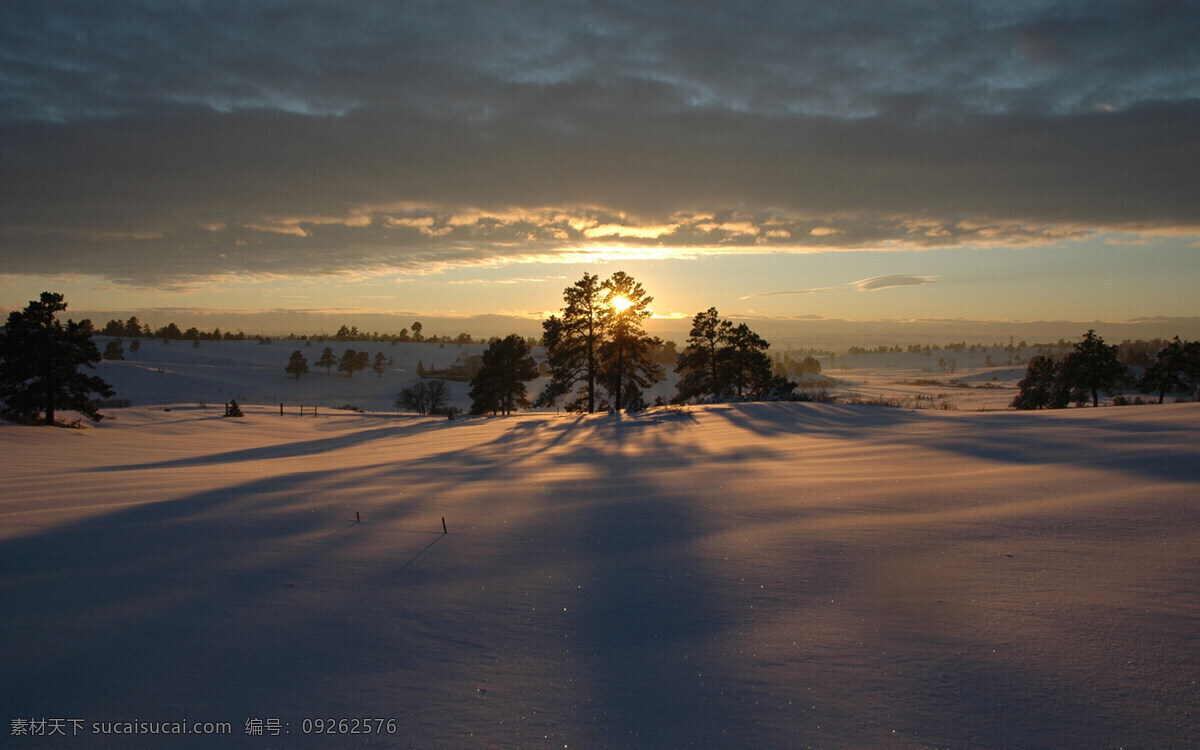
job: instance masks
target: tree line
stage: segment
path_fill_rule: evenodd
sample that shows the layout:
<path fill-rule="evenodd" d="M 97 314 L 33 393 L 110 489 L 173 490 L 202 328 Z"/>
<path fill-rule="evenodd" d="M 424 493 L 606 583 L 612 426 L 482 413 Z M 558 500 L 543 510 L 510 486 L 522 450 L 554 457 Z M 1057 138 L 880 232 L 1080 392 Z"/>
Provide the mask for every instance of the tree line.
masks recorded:
<path fill-rule="evenodd" d="M 156 328 L 141 322 L 135 315 L 124 321 L 111 319 L 98 331 L 99 335 L 116 338 L 153 338 L 168 341 L 271 341 L 270 337 L 259 335 L 249 335 L 242 331 L 223 331 L 218 327 L 206 332 L 193 326 L 183 331 L 175 322 Z M 489 343 L 499 337 L 476 338 L 465 332 L 454 335 L 425 335 L 423 323 L 415 320 L 411 325 L 394 334 L 361 331 L 355 326 L 341 325 L 335 334 L 291 334 L 281 337 L 286 340 L 315 341 L 321 344 L 328 340 L 385 343 L 428 343 L 466 345 Z"/>
<path fill-rule="evenodd" d="M 618 271 L 605 281 L 590 273 L 563 291 L 564 307 L 542 323 L 549 383 L 531 405 L 526 384 L 540 375 L 533 353 L 534 341 L 515 334 L 492 338 L 470 387 L 473 413 L 509 414 L 521 408 L 563 405 L 569 411 L 638 410 L 646 407 L 645 390 L 664 379 L 663 354 L 674 350 L 643 330 L 653 298 L 629 275 Z M 43 414 L 45 422 L 53 425 L 57 411 L 69 410 L 99 420 L 97 395 L 111 398 L 114 390 L 103 379 L 78 371 L 94 367 L 101 357 L 92 339 L 95 332 L 90 320 L 61 322 L 57 316 L 68 308 L 61 294 L 45 292 L 21 311 L 13 311 L 0 335 L 0 399 L 8 416 L 30 421 Z M 1133 387 L 1156 394 L 1161 404 L 1168 393 L 1195 391 L 1200 385 L 1200 342 L 1186 342 L 1177 337 L 1159 347 L 1136 374 L 1123 361 L 1118 349 L 1090 330 L 1060 358 L 1040 354 L 1032 357 L 1011 406 L 1018 409 L 1062 408 L 1071 404 L 1099 404 L 1099 395 Z M 744 324 L 733 324 L 712 308 L 695 315 L 684 350 L 673 357 L 679 378 L 674 404 L 737 400 L 773 400 L 795 398 L 796 383 L 786 378 L 787 368 L 771 361 L 768 343 Z M 378 352 L 372 362 L 368 354 L 348 347 L 339 357 L 327 346 L 314 364 L 329 371 L 335 366 L 349 377 L 370 366 L 380 377 L 393 360 Z M 429 414 L 448 403 L 449 389 L 444 381 L 428 380 L 404 389 L 395 405 Z M 309 370 L 302 350 L 295 350 L 285 370 L 298 378 Z"/>
<path fill-rule="evenodd" d="M 314 365 L 320 367 L 325 367 L 328 374 L 333 366 L 351 378 L 357 372 L 370 368 L 380 377 L 394 364 L 394 360 L 378 351 L 372 361 L 368 352 L 347 348 L 339 358 L 334 352 L 332 347 L 325 347 Z M 298 349 L 293 351 L 284 371 L 298 379 L 309 371 L 308 362 L 302 351 Z"/>
<path fill-rule="evenodd" d="M 1153 359 L 1146 358 L 1140 374 L 1134 376 L 1129 366 L 1123 362 L 1118 345 L 1109 345 L 1093 330 L 1088 330 L 1066 355 L 1056 359 L 1045 354 L 1030 357 L 1024 378 L 1018 383 L 1018 394 L 1011 403 L 1012 407 L 1023 410 L 1064 408 L 1071 404 L 1099 406 L 1099 393 L 1115 394 L 1121 389 L 1136 388 L 1144 393 L 1156 393 L 1158 402 L 1162 404 L 1168 392 L 1194 392 L 1200 384 L 1200 342 L 1185 342 L 1178 337 L 1158 348 Z"/>

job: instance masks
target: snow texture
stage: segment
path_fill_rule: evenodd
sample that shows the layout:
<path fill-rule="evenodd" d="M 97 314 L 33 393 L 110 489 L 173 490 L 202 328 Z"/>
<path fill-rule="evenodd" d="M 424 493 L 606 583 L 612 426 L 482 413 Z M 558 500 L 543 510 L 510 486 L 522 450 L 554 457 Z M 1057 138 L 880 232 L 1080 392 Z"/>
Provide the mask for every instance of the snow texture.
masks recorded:
<path fill-rule="evenodd" d="M 10 747 L 190 748 L 195 747 L 913 747 L 1184 747 L 1200 736 L 1200 403 L 1033 413 L 921 410 L 838 404 L 744 404 L 618 415 L 435 418 L 322 410 L 316 418 L 248 397 L 243 419 L 224 418 L 214 391 L 206 408 L 152 388 L 154 364 L 121 365 L 153 398 L 82 431 L 0 424 L 6 490 L 0 503 L 1 702 L 10 718 L 84 718 L 85 734 L 73 739 L 4 736 Z M 105 736 L 89 733 L 93 721 L 230 722 L 234 736 Z M 303 733 L 304 718 L 396 718 L 396 734 L 314 736 Z M 217 358 L 202 382 L 253 395 L 255 370 Z M 246 736 L 249 719 L 279 719 L 286 736 Z M 271 376 L 283 383 L 288 344 L 274 349 Z"/>

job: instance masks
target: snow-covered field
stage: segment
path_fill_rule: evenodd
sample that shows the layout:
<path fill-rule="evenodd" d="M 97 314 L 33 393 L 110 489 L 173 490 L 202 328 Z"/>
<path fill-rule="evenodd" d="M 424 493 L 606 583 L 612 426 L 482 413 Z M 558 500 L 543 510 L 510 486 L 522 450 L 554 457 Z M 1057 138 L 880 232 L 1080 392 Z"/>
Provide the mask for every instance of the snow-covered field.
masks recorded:
<path fill-rule="evenodd" d="M 114 386 L 119 398 L 130 400 L 134 405 L 159 406 L 182 402 L 208 405 L 218 409 L 232 398 L 242 403 L 281 404 L 298 413 L 300 407 L 335 408 L 350 405 L 369 412 L 392 411 L 399 391 L 417 380 L 418 367 L 444 369 L 486 349 L 481 345 L 317 341 L 306 347 L 305 342 L 278 339 L 264 345 L 254 341 L 203 342 L 195 348 L 190 343 L 143 339 L 137 355 L 126 350 L 126 360 L 100 362 L 96 372 Z M 1008 354 L 995 347 L 990 351 L 961 352 L 865 354 L 822 359 L 821 380 L 832 384 L 807 390 L 904 402 L 915 407 L 964 410 L 1005 409 L 1011 401 L 1028 359 L 1038 351 L 1029 347 Z M 380 352 L 392 362 L 380 376 L 368 369 L 350 376 L 314 364 L 326 346 L 339 358 L 347 348 L 366 352 L 372 361 Z M 676 374 L 668 366 L 665 380 L 647 392 L 647 403 L 659 398 L 668 401 L 675 393 Z M 291 353 L 298 350 L 306 359 L 311 372 L 297 379 L 284 372 Z M 464 411 L 470 407 L 467 382 L 450 382 L 453 405 Z M 543 380 L 530 383 L 531 397 L 541 391 Z M 101 350 L 109 339 L 97 337 Z"/>
<path fill-rule="evenodd" d="M 320 410 L 320 416 L 278 415 L 283 392 L 253 397 L 271 377 L 279 384 L 290 346 L 280 342 L 262 372 L 220 360 L 178 366 L 178 375 L 230 388 L 187 396 L 161 387 L 176 366 L 146 355 L 126 367 L 144 398 L 126 394 L 112 367 L 101 373 L 138 405 L 82 431 L 0 424 L 4 479 L 0 531 L 0 700 L 12 724 L 0 746 L 31 747 L 572 747 L 1188 747 L 1200 733 L 1200 403 L 1020 413 L 801 403 L 696 407 L 631 416 L 530 413 L 508 418 L 433 418 Z M 100 735 L 115 722 L 185 722 L 228 722 L 231 736 Z M 386 409 L 407 376 L 367 372 L 352 381 L 379 384 L 378 408 Z M 12 736 L 27 719 L 61 720 L 67 738 Z M 247 417 L 223 419 L 217 403 L 246 393 Z M 372 734 L 306 734 L 345 717 L 335 731 L 372 728 Z M 340 379 L 315 373 L 298 381 L 303 388 Z"/>
<path fill-rule="evenodd" d="M 222 412 L 222 405 L 232 399 L 245 403 L 283 405 L 298 414 L 300 406 L 328 409 L 349 406 L 368 412 L 395 411 L 394 402 L 402 389 L 418 381 L 418 367 L 443 370 L 487 349 L 483 344 L 461 345 L 449 344 L 316 341 L 306 347 L 304 341 L 276 339 L 265 345 L 254 341 L 203 342 L 195 348 L 189 341 L 164 344 L 162 340 L 143 340 L 136 355 L 126 350 L 126 360 L 100 362 L 95 371 L 115 388 L 118 398 L 130 400 L 134 405 L 162 406 L 180 402 L 205 404 Z M 366 353 L 372 362 L 378 353 L 392 361 L 381 375 L 368 368 L 349 377 L 333 366 L 326 369 L 315 364 L 327 346 L 338 359 L 348 349 Z M 454 406 L 465 412 L 471 405 L 468 382 L 448 382 Z M 296 378 L 284 372 L 293 351 L 301 351 L 311 372 Z M 647 399 L 651 403 L 658 395 L 667 401 L 674 393 L 675 375 L 671 372 L 669 379 L 648 392 Z M 530 382 L 531 398 L 541 391 L 544 381 Z M 101 350 L 109 339 L 96 337 Z"/>

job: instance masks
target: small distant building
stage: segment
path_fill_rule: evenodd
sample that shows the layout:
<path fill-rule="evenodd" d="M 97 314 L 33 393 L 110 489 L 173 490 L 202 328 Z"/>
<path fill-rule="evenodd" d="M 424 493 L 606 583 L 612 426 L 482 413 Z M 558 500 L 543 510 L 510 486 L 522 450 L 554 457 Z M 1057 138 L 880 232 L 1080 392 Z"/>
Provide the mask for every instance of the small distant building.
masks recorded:
<path fill-rule="evenodd" d="M 470 382 L 479 371 L 482 365 L 482 355 L 473 355 L 458 361 L 446 368 L 440 370 L 435 367 L 425 368 L 422 362 L 418 362 L 417 375 L 422 378 L 432 378 L 453 381 Z"/>

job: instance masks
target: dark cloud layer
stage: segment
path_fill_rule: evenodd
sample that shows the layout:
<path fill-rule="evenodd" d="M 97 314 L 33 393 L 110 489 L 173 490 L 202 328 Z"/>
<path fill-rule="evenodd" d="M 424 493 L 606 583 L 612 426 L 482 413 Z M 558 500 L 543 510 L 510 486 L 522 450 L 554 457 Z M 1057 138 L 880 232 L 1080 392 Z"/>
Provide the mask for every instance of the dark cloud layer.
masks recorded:
<path fill-rule="evenodd" d="M 401 270 L 550 256 L 594 245 L 733 251 L 1044 243 L 1101 231 L 1197 232 L 1200 220 L 1200 9 L 1191 2 L 1069 3 L 726 3 L 722 2 L 408 3 L 396 7 L 314 1 L 305 3 L 24 3 L 0 8 L 0 258 L 7 273 L 79 270 L 133 283 L 178 283 L 213 274 Z"/>

